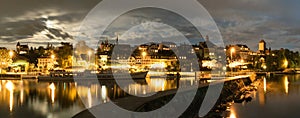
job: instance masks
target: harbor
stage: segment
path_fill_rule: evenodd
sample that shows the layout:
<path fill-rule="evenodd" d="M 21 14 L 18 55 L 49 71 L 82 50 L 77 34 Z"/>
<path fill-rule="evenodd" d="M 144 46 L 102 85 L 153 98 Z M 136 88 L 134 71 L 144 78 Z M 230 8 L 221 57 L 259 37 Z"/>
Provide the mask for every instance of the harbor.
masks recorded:
<path fill-rule="evenodd" d="M 13 80 L 0 80 L 1 92 L 7 92 L 7 94 L 2 94 L 1 107 L 9 112 L 10 110 L 14 111 L 14 117 L 20 116 L 23 114 L 18 109 L 28 109 L 33 117 L 47 117 L 51 116 L 62 117 L 92 117 L 90 113 L 86 110 L 86 106 L 82 103 L 87 102 L 91 106 L 87 106 L 90 109 L 96 109 L 100 106 L 112 101 L 125 108 L 134 111 L 147 111 L 158 108 L 164 105 L 164 102 L 162 104 L 154 105 L 155 102 L 159 103 L 163 101 L 168 101 L 168 96 L 171 97 L 175 94 L 178 87 L 177 80 L 173 80 L 161 78 L 150 78 L 148 77 L 143 80 L 136 80 L 136 84 L 130 84 L 123 90 L 117 86 L 116 82 L 111 80 L 98 80 L 99 84 L 84 81 L 85 84 L 81 84 L 77 82 L 40 82 L 35 79 Z M 224 87 L 220 96 L 220 100 L 208 114 L 211 117 L 230 117 L 234 116 L 239 117 L 253 117 L 253 115 L 249 115 L 246 111 L 250 111 L 262 117 L 266 115 L 263 113 L 251 108 L 250 106 L 255 106 L 265 112 L 271 112 L 273 109 L 267 110 L 265 108 L 279 104 L 283 107 L 290 107 L 289 103 L 293 101 L 295 96 L 297 96 L 297 88 L 300 78 L 298 74 L 278 74 L 271 76 L 254 76 L 255 79 L 250 79 L 248 75 L 244 75 L 225 79 Z M 179 85 L 187 88 L 192 85 L 199 84 L 199 97 L 196 96 L 197 100 L 203 99 L 203 95 L 211 81 L 204 80 L 200 81 L 188 77 L 186 78 L 182 78 L 178 81 L 185 84 Z M 200 103 L 194 103 L 182 116 L 190 117 L 198 116 Z M 154 95 L 141 100 L 130 95 L 145 95 L 154 93 L 154 91 L 158 93 Z M 286 113 L 288 117 L 288 111 L 275 113 L 282 116 Z M 37 108 L 44 107 L 46 111 L 42 112 Z M 100 105 L 95 103 L 102 101 Z M 297 108 L 297 104 L 291 107 Z M 67 100 L 66 104 L 62 104 L 62 103 Z M 282 102 L 278 101 L 283 98 Z M 68 111 L 68 115 L 64 113 Z M 85 96 L 83 98 L 78 96 Z M 188 89 L 184 92 L 187 93 Z M 275 115 L 269 116 L 274 117 Z"/>
<path fill-rule="evenodd" d="M 147 77 L 143 80 L 135 80 L 135 83 L 127 85 L 124 90 L 118 87 L 115 81 L 111 80 L 98 80 L 97 83 L 92 82 L 84 81 L 85 85 L 79 82 L 66 82 L 62 81 L 50 82 L 37 81 L 37 79 L 9 80 L 1 80 L 0 84 L 2 92 L 10 93 L 12 94 L 8 94 L 2 95 L 4 99 L 0 102 L 4 104 L 0 105 L 9 112 L 10 110 L 14 112 L 13 116 L 16 117 L 23 114 L 18 109 L 27 109 L 35 113 L 30 112 L 32 117 L 47 117 L 51 116 L 62 117 L 72 117 L 84 110 L 86 106 L 80 101 L 86 102 L 90 104 L 89 108 L 92 108 L 96 102 L 100 101 L 104 104 L 112 100 L 116 100 L 121 104 L 125 105 L 131 102 L 122 101 L 125 99 L 131 98 L 129 94 L 136 95 L 145 95 L 150 94 L 154 92 L 159 92 L 156 95 L 144 100 L 140 99 L 141 102 L 134 102 L 126 107 L 132 107 L 132 109 L 141 109 L 140 105 L 164 96 L 172 95 L 176 93 L 176 88 L 179 86 L 186 87 L 197 84 L 201 85 L 202 87 L 206 87 L 210 82 L 203 80 L 195 80 L 195 78 L 188 77 L 184 78 L 183 77 L 178 80 L 174 79 L 156 78 L 151 78 Z M 226 81 L 233 81 L 239 78 L 239 77 L 235 78 L 230 78 Z M 37 109 L 40 107 L 44 107 L 45 112 L 41 112 L 42 109 Z M 61 104 L 66 100 L 67 100 L 66 104 Z M 183 84 L 178 85 L 178 81 Z M 78 96 L 85 96 L 83 98 Z M 29 97 L 30 94 L 33 97 Z M 62 111 L 58 110 L 62 108 Z M 69 114 L 65 114 L 66 111 Z M 136 103 L 135 105 L 132 104 Z"/>
<path fill-rule="evenodd" d="M 300 50 L 299 45 L 300 31 L 297 25 L 300 18 L 298 12 L 300 8 L 295 0 L 286 2 L 278 1 L 236 1 L 193 0 L 188 1 L 176 0 L 170 1 L 128 0 L 95 0 L 85 1 L 81 0 L 47 1 L 28 0 L 24 1 L 4 0 L 0 6 L 2 13 L 0 19 L 0 45 L 0 118 L 96 118 L 100 117 L 109 118 L 253 118 L 283 117 L 294 118 L 300 115 L 297 111 L 300 107 Z"/>

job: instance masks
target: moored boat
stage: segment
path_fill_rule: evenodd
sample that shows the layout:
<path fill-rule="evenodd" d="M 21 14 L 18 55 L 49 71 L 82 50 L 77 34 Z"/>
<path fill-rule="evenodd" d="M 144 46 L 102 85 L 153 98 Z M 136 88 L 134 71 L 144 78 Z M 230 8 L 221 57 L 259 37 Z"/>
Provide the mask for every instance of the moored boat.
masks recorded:
<path fill-rule="evenodd" d="M 49 72 L 51 73 L 47 76 L 39 76 L 38 79 L 40 81 L 66 81 L 83 80 L 90 80 L 94 79 L 103 80 L 123 79 L 125 80 L 128 79 L 145 79 L 148 72 L 149 71 L 146 71 L 142 72 L 124 73 L 111 73 L 113 72 L 107 73 L 99 73 L 81 72 Z"/>

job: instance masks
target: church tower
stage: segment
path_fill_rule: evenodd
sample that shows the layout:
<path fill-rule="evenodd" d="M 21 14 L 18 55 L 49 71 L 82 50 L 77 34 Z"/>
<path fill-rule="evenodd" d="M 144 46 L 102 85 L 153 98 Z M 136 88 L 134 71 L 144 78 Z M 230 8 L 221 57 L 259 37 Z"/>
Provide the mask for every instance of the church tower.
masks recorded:
<path fill-rule="evenodd" d="M 266 43 L 263 39 L 259 42 L 258 51 L 261 52 L 265 52 L 266 50 Z"/>
<path fill-rule="evenodd" d="M 116 41 L 116 45 L 120 44 L 119 43 L 119 36 L 117 35 Z"/>
<path fill-rule="evenodd" d="M 18 42 L 16 46 L 17 53 L 19 54 L 20 52 L 20 47 L 21 49 L 20 45 L 21 46 L 19 42 Z"/>

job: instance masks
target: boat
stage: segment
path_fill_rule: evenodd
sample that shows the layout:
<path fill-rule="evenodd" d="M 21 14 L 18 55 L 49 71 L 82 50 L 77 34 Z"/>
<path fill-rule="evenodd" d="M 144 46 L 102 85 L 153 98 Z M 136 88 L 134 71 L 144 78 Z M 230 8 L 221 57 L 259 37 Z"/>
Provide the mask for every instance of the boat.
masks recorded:
<path fill-rule="evenodd" d="M 297 74 L 298 73 L 297 70 L 291 69 L 286 69 L 280 72 L 276 72 L 276 74 Z"/>
<path fill-rule="evenodd" d="M 99 80 L 104 79 L 132 79 L 130 78 L 135 79 L 145 79 L 148 72 L 149 71 L 143 71 L 141 72 L 124 73 L 113 73 L 115 74 L 111 73 L 100 73 L 96 74 L 98 79 L 101 79 Z M 131 77 L 131 78 L 128 76 L 129 74 Z"/>
<path fill-rule="evenodd" d="M 50 72 L 50 74 L 46 76 L 39 76 L 38 79 L 40 81 L 66 81 L 83 80 L 96 80 L 94 79 L 101 80 L 109 80 L 120 79 L 124 80 L 137 79 L 145 79 L 148 72 L 148 71 L 137 72 L 125 73 L 115 72 L 117 73 L 107 72 L 95 73 L 91 73 L 91 71 L 77 72 L 69 72 L 61 71 L 59 72 Z"/>
<path fill-rule="evenodd" d="M 178 79 L 182 76 L 178 73 L 174 74 L 167 74 L 166 79 Z"/>

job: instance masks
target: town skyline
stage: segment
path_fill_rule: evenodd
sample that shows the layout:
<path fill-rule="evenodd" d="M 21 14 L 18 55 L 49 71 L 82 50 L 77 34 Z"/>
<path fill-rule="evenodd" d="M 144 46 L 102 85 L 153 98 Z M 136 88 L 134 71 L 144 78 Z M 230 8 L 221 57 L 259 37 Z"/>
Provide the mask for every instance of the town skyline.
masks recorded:
<path fill-rule="evenodd" d="M 32 48 L 47 47 L 49 44 L 55 47 L 57 47 L 61 46 L 61 43 L 70 43 L 74 48 L 77 43 L 81 41 L 76 42 L 62 41 L 58 41 L 56 42 L 42 42 L 35 44 L 31 45 L 31 43 L 29 42 L 15 42 L 10 44 L 13 46 L 0 46 L 0 47 L 5 48 L 9 50 L 16 50 L 16 45 L 17 43 L 21 43 L 21 44 L 29 46 L 29 48 Z M 273 50 L 288 49 L 292 51 L 298 52 L 299 50 L 293 50 L 293 48 L 275 47 L 271 45 L 273 44 L 267 43 L 267 41 L 265 39 L 261 38 L 256 41 L 258 42 L 262 40 L 266 41 L 267 47 L 273 49 Z M 232 45 L 246 45 L 252 50 L 258 50 L 259 48 L 258 44 L 255 48 L 250 48 L 247 43 L 230 43 L 223 46 L 226 47 Z M 173 43 L 179 46 L 180 45 L 184 45 L 189 43 L 182 42 L 184 43 L 179 43 L 168 41 L 162 41 L 160 42 L 153 42 L 143 43 L 143 44 L 160 43 L 164 42 Z M 126 45 L 130 45 L 131 47 L 135 47 L 140 45 L 138 44 L 121 43 L 119 44 Z M 116 43 L 115 42 L 115 39 L 108 39 L 108 41 L 112 44 Z M 206 42 L 204 38 L 203 38 L 204 40 L 197 43 L 191 43 L 191 45 L 194 45 L 199 43 L 200 42 Z M 101 44 L 99 43 L 106 41 L 104 40 L 98 40 L 100 41 L 96 44 Z M 96 50 L 99 47 L 89 47 Z M 113 37 L 116 38 L 118 37 Z M 80 40 L 83 41 L 85 40 Z"/>
<path fill-rule="evenodd" d="M 105 117 L 109 118 L 138 117 L 205 118 L 233 118 L 256 117 L 260 118 L 285 117 L 295 117 L 300 116 L 300 112 L 296 111 L 300 108 L 300 23 L 300 0 L 295 0 L 0 0 L 0 113 L 0 117 L 17 118 L 29 117 L 36 118 L 84 118 Z"/>

